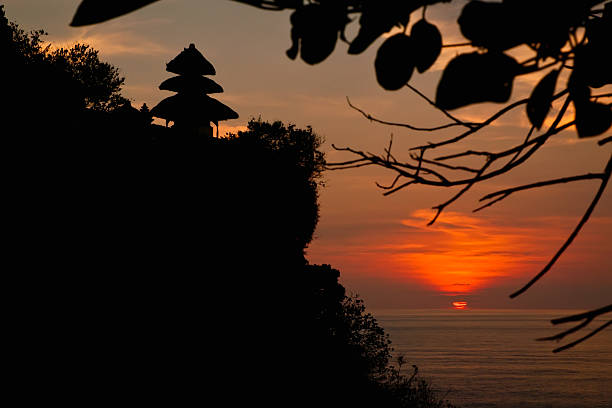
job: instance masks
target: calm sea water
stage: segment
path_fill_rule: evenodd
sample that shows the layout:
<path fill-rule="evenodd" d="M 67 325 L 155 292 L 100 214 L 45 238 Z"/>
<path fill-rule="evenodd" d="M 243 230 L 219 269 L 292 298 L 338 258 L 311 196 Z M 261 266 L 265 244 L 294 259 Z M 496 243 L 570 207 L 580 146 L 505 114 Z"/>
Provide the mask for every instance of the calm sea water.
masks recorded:
<path fill-rule="evenodd" d="M 552 349 L 567 342 L 536 342 L 535 338 L 553 335 L 562 330 L 549 324 L 551 318 L 566 316 L 581 311 L 527 310 L 516 311 L 498 310 L 448 310 L 442 311 L 420 310 L 380 310 L 371 312 L 392 339 L 395 356 L 403 353 L 407 362 L 402 371 L 410 372 L 412 363 L 417 365 L 422 376 L 430 381 L 450 401 L 464 408 L 490 407 L 501 408 L 612 408 L 612 329 L 607 329 L 572 349 L 553 354 Z M 589 327 L 597 327 L 600 323 L 594 320 Z"/>

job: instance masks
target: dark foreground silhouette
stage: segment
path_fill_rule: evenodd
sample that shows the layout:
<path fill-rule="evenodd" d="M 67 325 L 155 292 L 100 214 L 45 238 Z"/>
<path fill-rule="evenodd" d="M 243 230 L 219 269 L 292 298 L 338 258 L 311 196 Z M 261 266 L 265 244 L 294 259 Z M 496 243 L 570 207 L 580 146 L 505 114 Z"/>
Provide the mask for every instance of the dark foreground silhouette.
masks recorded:
<path fill-rule="evenodd" d="M 193 404 L 288 406 L 329 406 L 442 407 L 425 381 L 401 376 L 390 364 L 390 341 L 359 299 L 348 297 L 338 281 L 339 273 L 328 265 L 309 265 L 303 255 L 318 221 L 318 187 L 323 164 L 319 137 L 311 130 L 253 119 L 247 131 L 220 139 L 191 130 L 188 119 L 183 126 L 164 127 L 152 124 L 151 112 L 144 106 L 137 111 L 119 93 L 122 81 L 113 67 L 98 60 L 96 52 L 81 46 L 53 53 L 43 48 L 38 34 L 27 34 L 7 22 L 0 7 L 0 48 L 8 78 L 2 98 L 3 132 L 10 170 L 5 211 L 8 226 L 11 273 L 15 278 L 10 305 L 11 331 L 18 360 L 12 375 L 26 385 L 24 400 L 62 401 L 63 405 L 120 404 L 187 406 Z"/>

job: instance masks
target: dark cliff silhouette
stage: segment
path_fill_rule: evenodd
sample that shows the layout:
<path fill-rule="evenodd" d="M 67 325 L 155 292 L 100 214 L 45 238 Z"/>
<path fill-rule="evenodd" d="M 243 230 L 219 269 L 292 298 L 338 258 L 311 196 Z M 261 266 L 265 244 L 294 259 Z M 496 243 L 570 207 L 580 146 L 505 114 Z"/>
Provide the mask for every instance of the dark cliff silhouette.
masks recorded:
<path fill-rule="evenodd" d="M 346 296 L 337 271 L 327 265 L 309 265 L 304 255 L 318 221 L 318 190 L 324 165 L 320 137 L 310 129 L 252 119 L 246 131 L 220 138 L 194 130 L 222 118 L 199 106 L 186 106 L 193 117 L 161 116 L 173 110 L 134 108 L 120 93 L 122 81 L 115 68 L 104 63 L 82 46 L 51 53 L 42 46 L 39 34 L 29 34 L 8 23 L 0 7 L 0 49 L 11 79 L 2 97 L 5 139 L 15 144 L 7 211 L 16 282 L 10 316 L 15 327 L 16 349 L 25 350 L 15 374 L 47 401 L 61 400 L 65 405 L 114 404 L 152 404 L 182 406 L 198 403 L 230 405 L 305 406 L 442 406 L 425 383 L 402 377 L 390 365 L 390 341 L 360 300 Z M 159 86 L 199 100 L 220 89 L 211 81 L 173 68 L 170 62 L 168 69 L 180 74 Z M 154 114 L 175 122 L 172 128 L 151 123 Z"/>

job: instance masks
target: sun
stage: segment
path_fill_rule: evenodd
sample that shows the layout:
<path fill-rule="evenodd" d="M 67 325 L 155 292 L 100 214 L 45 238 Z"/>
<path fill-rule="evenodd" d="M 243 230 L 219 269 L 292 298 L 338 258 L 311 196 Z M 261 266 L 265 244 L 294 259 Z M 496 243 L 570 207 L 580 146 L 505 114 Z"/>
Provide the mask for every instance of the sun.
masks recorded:
<path fill-rule="evenodd" d="M 468 304 L 467 303 L 466 301 L 456 301 L 452 302 L 452 304 L 455 310 L 461 310 L 466 309 Z"/>

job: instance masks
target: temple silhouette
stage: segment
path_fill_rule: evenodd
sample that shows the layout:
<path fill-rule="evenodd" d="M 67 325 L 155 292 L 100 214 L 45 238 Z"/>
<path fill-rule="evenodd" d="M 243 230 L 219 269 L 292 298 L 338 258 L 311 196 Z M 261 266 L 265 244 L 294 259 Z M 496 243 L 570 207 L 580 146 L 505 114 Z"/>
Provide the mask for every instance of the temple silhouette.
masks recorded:
<path fill-rule="evenodd" d="M 212 122 L 217 130 L 217 138 L 219 134 L 218 125 L 219 121 L 239 118 L 238 114 L 229 107 L 208 95 L 223 92 L 223 88 L 213 80 L 204 75 L 215 75 L 216 71 L 214 67 L 193 44 L 191 44 L 166 65 L 166 71 L 179 75 L 163 81 L 158 89 L 176 92 L 176 94 L 160 101 L 151 111 L 151 115 L 166 120 L 166 127 L 171 121 L 177 130 L 181 130 L 183 134 L 212 137 L 213 133 Z"/>

